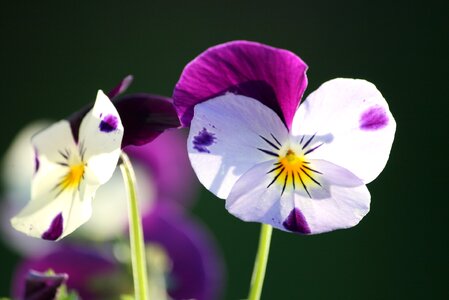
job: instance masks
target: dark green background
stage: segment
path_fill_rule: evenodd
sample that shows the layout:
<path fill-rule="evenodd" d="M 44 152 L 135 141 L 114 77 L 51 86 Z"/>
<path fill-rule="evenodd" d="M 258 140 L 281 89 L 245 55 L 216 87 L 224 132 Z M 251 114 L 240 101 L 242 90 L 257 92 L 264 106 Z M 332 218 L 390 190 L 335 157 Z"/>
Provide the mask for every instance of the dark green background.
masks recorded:
<path fill-rule="evenodd" d="M 11 1 L 0 8 L 1 128 L 0 153 L 4 152 L 19 129 L 30 121 L 40 118 L 59 119 L 73 112 L 94 98 L 98 88 L 109 89 L 126 74 L 135 74 L 135 82 L 129 91 L 144 91 L 170 95 L 184 65 L 207 47 L 226 41 L 237 39 L 253 40 L 288 49 L 300 55 L 309 66 L 307 95 L 325 81 L 337 77 L 363 78 L 375 83 L 388 102 L 398 124 L 396 138 L 387 167 L 378 179 L 369 185 L 372 196 L 372 210 L 356 228 L 332 233 L 306 237 L 274 231 L 263 299 L 449 299 L 448 228 L 449 209 L 447 153 L 449 93 L 448 59 L 449 19 L 448 1 L 426 1 L 420 4 L 409 1 L 327 1 L 253 1 L 225 2 L 169 1 L 137 3 L 130 1 L 76 3 L 72 1 Z M 241 222 L 226 212 L 223 201 L 215 199 L 205 190 L 193 210 L 210 228 L 222 249 L 228 269 L 227 284 L 223 299 L 240 299 L 246 296 L 258 238 L 259 225 Z M 6 246 L 0 244 L 0 295 L 9 295 L 9 277 L 17 258 Z"/>

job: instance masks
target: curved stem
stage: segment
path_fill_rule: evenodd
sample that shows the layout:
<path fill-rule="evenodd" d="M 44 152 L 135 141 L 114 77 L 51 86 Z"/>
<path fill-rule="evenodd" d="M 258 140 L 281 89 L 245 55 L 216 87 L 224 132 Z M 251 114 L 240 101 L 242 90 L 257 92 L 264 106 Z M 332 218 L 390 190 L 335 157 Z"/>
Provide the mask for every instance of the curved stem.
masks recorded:
<path fill-rule="evenodd" d="M 251 282 L 251 286 L 249 295 L 247 300 L 259 300 L 261 296 L 264 278 L 267 264 L 272 233 L 272 229 L 273 229 L 270 225 L 262 224 L 261 228 L 260 237 L 256 259 L 254 266 Z"/>
<path fill-rule="evenodd" d="M 128 208 L 129 222 L 130 244 L 132 268 L 133 272 L 134 289 L 135 299 L 138 300 L 148 300 L 148 282 L 146 258 L 145 253 L 145 246 L 143 236 L 142 224 L 138 206 L 136 190 L 136 181 L 134 171 L 127 155 L 123 151 L 121 154 L 121 162 L 120 167 L 125 184 L 128 195 Z"/>

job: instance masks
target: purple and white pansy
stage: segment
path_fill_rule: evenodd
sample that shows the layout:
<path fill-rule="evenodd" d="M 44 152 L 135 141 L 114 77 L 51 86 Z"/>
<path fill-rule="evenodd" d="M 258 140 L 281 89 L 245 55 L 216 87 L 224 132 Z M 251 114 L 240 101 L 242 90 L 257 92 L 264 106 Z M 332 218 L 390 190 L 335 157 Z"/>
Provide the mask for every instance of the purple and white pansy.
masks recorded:
<path fill-rule="evenodd" d="M 92 213 L 91 201 L 99 187 L 110 179 L 116 167 L 121 150 L 129 146 L 140 146 L 150 142 L 167 129 L 179 127 L 179 120 L 170 98 L 143 93 L 127 95 L 121 98 L 117 97 L 126 90 L 133 80 L 133 76 L 127 76 L 106 95 L 99 90 L 94 106 L 89 105 L 65 120 L 59 122 L 39 133 L 32 139 L 35 155 L 36 172 L 33 177 L 30 203 L 15 217 L 11 221 L 14 228 L 28 235 L 48 240 L 59 240 L 87 221 Z"/>
<path fill-rule="evenodd" d="M 298 57 L 289 51 L 247 41 L 235 41 L 213 47 L 205 51 L 186 66 L 175 88 L 173 100 L 183 125 L 190 126 L 188 149 L 190 161 L 201 183 L 218 197 L 226 199 L 226 207 L 230 213 L 243 220 L 268 224 L 282 230 L 304 234 L 315 234 L 354 226 L 368 213 L 370 205 L 370 193 L 365 185 L 375 179 L 386 165 L 394 137 L 396 125 L 387 103 L 375 86 L 364 80 L 339 78 L 326 82 L 299 104 L 307 85 L 306 64 Z"/>
<path fill-rule="evenodd" d="M 33 137 L 32 141 L 35 151 L 36 171 L 32 181 L 31 200 L 25 208 L 15 217 L 11 221 L 14 228 L 31 236 L 49 240 L 58 240 L 70 233 L 87 221 L 91 215 L 91 202 L 98 187 L 108 181 L 113 174 L 119 158 L 124 130 L 118 112 L 107 96 L 100 90 L 97 95 L 95 105 L 83 118 L 78 130 L 78 142 L 74 138 L 69 121 L 63 120 L 56 123 Z"/>

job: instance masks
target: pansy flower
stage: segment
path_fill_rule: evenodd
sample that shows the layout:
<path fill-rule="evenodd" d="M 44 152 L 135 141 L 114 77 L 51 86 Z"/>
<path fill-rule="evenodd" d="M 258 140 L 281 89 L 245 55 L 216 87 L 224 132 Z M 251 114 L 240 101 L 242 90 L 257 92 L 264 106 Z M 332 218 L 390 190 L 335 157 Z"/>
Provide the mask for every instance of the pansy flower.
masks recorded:
<path fill-rule="evenodd" d="M 91 214 L 91 202 L 98 187 L 109 180 L 117 164 L 120 154 L 123 135 L 123 126 L 119 114 L 109 99 L 103 92 L 99 91 L 93 108 L 85 116 L 80 125 L 78 135 L 78 142 L 74 139 L 69 121 L 64 120 L 60 121 L 34 136 L 32 140 L 35 151 L 35 157 L 36 171 L 33 178 L 31 193 L 31 202 L 15 217 L 11 221 L 14 228 L 28 235 L 48 240 L 57 240 L 69 234 L 89 219 Z"/>
<path fill-rule="evenodd" d="M 131 160 L 136 176 L 140 210 L 144 215 L 151 207 L 151 203 L 159 200 L 174 202 L 183 206 L 187 206 L 195 200 L 194 194 L 197 189 L 197 181 L 191 168 L 185 147 L 186 136 L 179 130 L 169 130 L 150 143 L 140 146 L 129 146 L 125 150 Z M 4 194 L 0 202 L 2 219 L 0 226 L 4 231 L 6 242 L 27 255 L 36 255 L 46 251 L 54 245 L 38 239 L 31 240 L 26 236 L 11 227 L 9 219 L 20 211 L 29 199 L 30 186 L 34 172 L 34 151 L 30 141 L 31 137 L 51 124 L 45 121 L 35 121 L 20 131 L 7 151 L 2 162 L 2 168 L 4 188 Z M 70 236 L 77 238 L 81 237 L 90 240 L 103 241 L 112 239 L 122 235 L 128 223 L 128 216 L 122 212 L 127 211 L 126 190 L 118 167 L 109 181 L 98 189 L 92 204 L 93 213 L 90 219 Z M 178 188 L 173 190 L 173 184 Z M 115 222 L 110 222 L 111 218 Z"/>
<path fill-rule="evenodd" d="M 370 193 L 365 185 L 375 179 L 383 169 L 388 159 L 394 136 L 396 125 L 387 103 L 375 86 L 364 80 L 339 78 L 326 82 L 299 104 L 307 85 L 306 64 L 296 55 L 288 51 L 253 42 L 237 41 L 211 47 L 186 66 L 174 91 L 173 99 L 183 126 L 191 126 L 188 141 L 188 150 L 191 163 L 201 183 L 218 197 L 226 199 L 226 209 L 241 220 L 265 223 L 282 230 L 304 234 L 315 234 L 354 226 L 368 213 L 370 205 Z"/>
<path fill-rule="evenodd" d="M 32 141 L 35 152 L 35 164 L 36 170 L 32 181 L 31 201 L 12 221 L 13 227 L 31 236 L 49 240 L 58 240 L 70 233 L 89 219 L 92 213 L 91 202 L 98 187 L 110 179 L 116 167 L 122 147 L 133 145 L 142 145 L 151 141 L 166 129 L 178 126 L 179 122 L 171 102 L 168 98 L 144 94 L 135 94 L 113 100 L 114 105 L 103 92 L 99 90 L 94 107 L 86 108 L 70 117 L 68 121 L 63 120 L 53 125 L 34 136 Z M 114 99 L 128 87 L 133 77 L 128 76 L 108 94 Z"/>

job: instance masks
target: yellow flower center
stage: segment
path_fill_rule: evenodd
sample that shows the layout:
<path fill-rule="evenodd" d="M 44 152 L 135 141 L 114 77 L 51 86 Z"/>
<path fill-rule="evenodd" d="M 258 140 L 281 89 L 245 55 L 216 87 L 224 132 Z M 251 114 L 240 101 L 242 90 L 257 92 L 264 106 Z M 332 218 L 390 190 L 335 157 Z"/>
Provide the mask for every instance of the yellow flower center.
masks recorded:
<path fill-rule="evenodd" d="M 264 147 L 256 149 L 272 157 L 276 157 L 278 161 L 273 164 L 273 168 L 266 173 L 274 177 L 268 185 L 268 189 L 273 183 L 280 184 L 282 188 L 281 196 L 286 189 L 295 190 L 304 190 L 310 198 L 312 198 L 309 189 L 322 184 L 319 181 L 320 177 L 323 173 L 312 168 L 310 162 L 306 160 L 306 155 L 314 151 L 323 145 L 325 143 L 317 144 L 312 144 L 315 134 L 311 136 L 303 143 L 305 136 L 302 136 L 301 139 L 288 144 L 284 146 L 272 133 L 270 135 L 272 139 L 259 135 L 261 139 L 267 143 L 268 150 Z"/>
<path fill-rule="evenodd" d="M 78 188 L 82 179 L 83 179 L 85 168 L 85 164 L 83 163 L 80 163 L 69 166 L 69 170 L 68 172 L 63 178 L 60 184 L 62 188 L 62 189 L 73 188 Z"/>
<path fill-rule="evenodd" d="M 267 173 L 273 173 L 274 178 L 268 187 L 275 182 L 283 187 L 282 190 L 282 194 L 286 188 L 292 188 L 293 190 L 302 189 L 310 196 L 308 187 L 314 184 L 319 185 L 321 184 L 316 180 L 317 174 L 321 174 L 320 172 L 310 168 L 310 164 L 302 153 L 299 155 L 291 149 L 288 149 L 284 156 L 280 156 L 277 163 L 275 163 L 275 167 Z"/>

